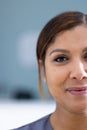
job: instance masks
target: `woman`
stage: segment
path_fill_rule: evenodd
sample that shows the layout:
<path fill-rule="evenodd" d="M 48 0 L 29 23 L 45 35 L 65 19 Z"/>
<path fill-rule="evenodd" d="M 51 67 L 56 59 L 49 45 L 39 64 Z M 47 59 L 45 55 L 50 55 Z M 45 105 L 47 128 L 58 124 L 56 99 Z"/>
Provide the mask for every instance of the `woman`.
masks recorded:
<path fill-rule="evenodd" d="M 87 130 L 87 15 L 81 12 L 75 11 L 68 11 L 70 12 L 65 12 L 58 15 L 49 21 L 42 30 L 39 36 L 37 44 L 37 54 L 39 81 L 39 88 L 41 92 L 42 96 L 43 96 L 41 77 L 42 76 L 47 85 L 49 92 L 56 102 L 56 110 L 52 113 L 34 122 L 24 126 L 17 129 L 15 130 Z"/>

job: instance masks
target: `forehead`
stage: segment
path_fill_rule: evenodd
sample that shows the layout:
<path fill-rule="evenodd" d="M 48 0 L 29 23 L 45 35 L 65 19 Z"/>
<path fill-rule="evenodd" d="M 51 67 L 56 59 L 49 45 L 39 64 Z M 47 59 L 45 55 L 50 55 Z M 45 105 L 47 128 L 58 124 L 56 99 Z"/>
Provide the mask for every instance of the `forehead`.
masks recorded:
<path fill-rule="evenodd" d="M 56 37 L 54 41 L 49 47 L 47 51 L 47 52 L 53 49 L 60 48 L 68 49 L 83 48 L 85 46 L 87 46 L 87 26 L 86 26 L 80 25 L 82 26 L 78 26 L 70 30 L 65 31 L 56 36 Z"/>

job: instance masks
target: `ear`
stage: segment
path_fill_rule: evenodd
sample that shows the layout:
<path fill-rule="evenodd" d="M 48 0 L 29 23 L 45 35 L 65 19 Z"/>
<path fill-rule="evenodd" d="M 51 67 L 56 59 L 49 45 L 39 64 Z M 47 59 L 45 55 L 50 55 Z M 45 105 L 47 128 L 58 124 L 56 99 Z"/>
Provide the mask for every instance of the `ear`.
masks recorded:
<path fill-rule="evenodd" d="M 46 82 L 46 74 L 45 69 L 45 65 L 42 60 L 39 60 L 40 69 L 43 81 Z"/>

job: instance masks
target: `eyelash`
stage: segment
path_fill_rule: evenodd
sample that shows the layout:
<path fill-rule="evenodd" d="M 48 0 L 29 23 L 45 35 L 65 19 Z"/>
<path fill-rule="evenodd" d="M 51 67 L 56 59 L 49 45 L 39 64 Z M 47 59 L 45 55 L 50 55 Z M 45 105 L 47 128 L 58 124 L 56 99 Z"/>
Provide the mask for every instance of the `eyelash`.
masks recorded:
<path fill-rule="evenodd" d="M 57 57 L 53 60 L 59 63 L 63 63 L 69 60 L 69 58 L 68 57 L 64 55 L 61 55 Z"/>

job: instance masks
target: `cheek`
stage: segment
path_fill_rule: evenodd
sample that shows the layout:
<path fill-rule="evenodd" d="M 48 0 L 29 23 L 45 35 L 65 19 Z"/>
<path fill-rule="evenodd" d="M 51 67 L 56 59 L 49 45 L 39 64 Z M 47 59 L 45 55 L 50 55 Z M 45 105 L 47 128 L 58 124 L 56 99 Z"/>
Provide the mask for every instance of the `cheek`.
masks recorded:
<path fill-rule="evenodd" d="M 48 89 L 51 94 L 51 95 L 56 96 L 57 96 L 57 97 L 61 95 L 62 92 L 63 94 L 64 85 L 66 81 L 67 76 L 66 69 L 65 71 L 61 69 L 62 70 L 54 68 L 52 69 L 53 68 L 50 69 L 49 67 L 46 71 L 46 79 L 48 87 Z"/>
<path fill-rule="evenodd" d="M 62 85 L 64 85 L 62 84 L 66 81 L 68 73 L 67 73 L 66 69 L 50 68 L 52 69 L 48 68 L 46 71 L 46 77 L 47 83 L 49 87 L 52 86 L 57 87 L 55 86 L 56 84 L 58 88 L 59 87 Z"/>

